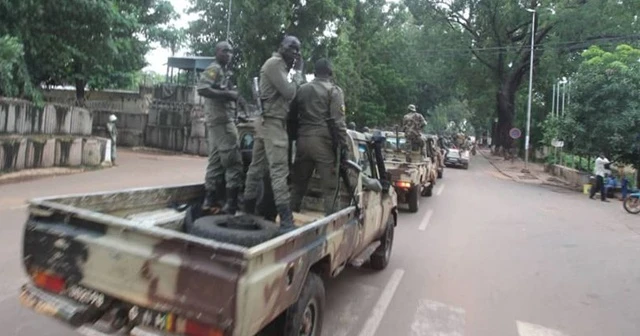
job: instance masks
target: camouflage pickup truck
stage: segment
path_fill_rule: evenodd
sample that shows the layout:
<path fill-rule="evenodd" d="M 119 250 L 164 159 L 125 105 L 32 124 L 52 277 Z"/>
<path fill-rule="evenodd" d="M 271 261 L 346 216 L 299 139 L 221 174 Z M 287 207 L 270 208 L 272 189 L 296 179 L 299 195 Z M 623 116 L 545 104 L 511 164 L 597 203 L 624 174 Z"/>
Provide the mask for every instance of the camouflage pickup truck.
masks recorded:
<path fill-rule="evenodd" d="M 398 202 L 408 204 L 409 211 L 414 212 L 418 212 L 420 196 L 431 196 L 437 177 L 436 167 L 431 158 L 423 156 L 419 151 L 412 151 L 407 142 L 403 132 L 384 132 L 386 140 L 384 152 L 386 169 L 390 174 L 390 178 L 398 196 Z"/>
<path fill-rule="evenodd" d="M 250 246 L 243 246 L 192 234 L 185 226 L 190 220 L 189 204 L 199 204 L 204 192 L 203 185 L 180 185 L 63 196 L 30 200 L 23 238 L 23 265 L 30 280 L 21 288 L 20 302 L 37 312 L 66 322 L 71 327 L 97 334 L 220 336 L 271 335 L 321 335 L 325 298 L 323 279 L 337 276 L 347 266 L 367 266 L 376 270 L 385 269 L 390 259 L 397 217 L 396 194 L 387 181 L 380 140 L 350 130 L 350 158 L 362 167 L 360 174 L 350 173 L 355 192 L 351 193 L 342 186 L 339 195 L 341 210 L 329 216 L 323 214 L 321 192 L 324 181 L 314 176 L 304 200 L 302 212 L 294 214 L 297 229 Z M 245 147 L 252 145 L 251 127 L 241 127 L 240 138 Z M 247 230 L 248 234 L 261 230 L 265 223 Z"/>

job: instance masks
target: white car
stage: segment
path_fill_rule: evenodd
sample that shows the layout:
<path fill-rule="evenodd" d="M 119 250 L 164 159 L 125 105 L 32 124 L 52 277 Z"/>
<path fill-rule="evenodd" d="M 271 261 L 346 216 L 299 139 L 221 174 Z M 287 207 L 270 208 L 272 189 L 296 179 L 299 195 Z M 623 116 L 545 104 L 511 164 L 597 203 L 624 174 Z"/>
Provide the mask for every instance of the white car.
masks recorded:
<path fill-rule="evenodd" d="M 461 167 L 468 170 L 469 164 L 469 151 L 465 150 L 450 148 L 445 156 L 444 163 L 446 167 Z"/>

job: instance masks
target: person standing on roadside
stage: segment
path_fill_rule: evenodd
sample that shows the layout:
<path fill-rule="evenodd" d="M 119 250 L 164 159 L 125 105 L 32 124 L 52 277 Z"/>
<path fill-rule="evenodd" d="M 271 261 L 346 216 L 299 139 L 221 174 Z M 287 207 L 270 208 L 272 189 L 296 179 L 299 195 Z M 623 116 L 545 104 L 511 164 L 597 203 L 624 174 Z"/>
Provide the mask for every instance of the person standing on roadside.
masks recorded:
<path fill-rule="evenodd" d="M 596 160 L 595 159 L 594 173 L 596 176 L 596 183 L 591 189 L 589 198 L 594 200 L 595 193 L 600 190 L 601 197 L 601 201 L 606 202 L 610 202 L 606 198 L 606 193 L 604 179 L 607 172 L 610 161 L 605 157 L 604 153 L 600 153 Z"/>
<path fill-rule="evenodd" d="M 228 42 L 224 41 L 217 44 L 215 50 L 215 60 L 203 71 L 198 84 L 198 94 L 206 98 L 204 108 L 207 131 L 207 141 L 209 153 L 205 179 L 206 196 L 202 206 L 202 210 L 209 210 L 216 206 L 220 208 L 220 201 L 225 198 L 222 191 L 226 191 L 226 204 L 222 208 L 222 212 L 234 215 L 238 207 L 238 196 L 244 179 L 242 161 L 238 143 L 238 132 L 234 120 L 235 103 L 244 105 L 244 100 L 230 81 L 230 72 L 228 66 L 233 54 L 232 46 Z"/>
<path fill-rule="evenodd" d="M 302 61 L 300 55 L 300 41 L 294 36 L 288 36 L 283 39 L 278 50 L 263 65 L 260 71 L 259 85 L 263 111 L 261 116 L 255 121 L 256 129 L 251 163 L 248 170 L 245 184 L 244 199 L 244 211 L 248 214 L 255 214 L 258 185 L 261 181 L 265 170 L 270 174 L 273 193 L 282 231 L 286 231 L 295 228 L 293 224 L 293 215 L 290 205 L 290 196 L 287 180 L 289 173 L 288 152 L 289 140 L 286 126 L 291 103 L 295 96 L 303 80 L 301 71 L 302 67 Z M 296 70 L 295 76 L 289 81 L 288 74 L 290 69 Z"/>
<path fill-rule="evenodd" d="M 117 137 L 118 133 L 116 125 L 117 117 L 113 114 L 111 114 L 107 123 L 107 131 L 111 141 L 111 159 L 112 165 L 116 166 L 116 145 Z"/>

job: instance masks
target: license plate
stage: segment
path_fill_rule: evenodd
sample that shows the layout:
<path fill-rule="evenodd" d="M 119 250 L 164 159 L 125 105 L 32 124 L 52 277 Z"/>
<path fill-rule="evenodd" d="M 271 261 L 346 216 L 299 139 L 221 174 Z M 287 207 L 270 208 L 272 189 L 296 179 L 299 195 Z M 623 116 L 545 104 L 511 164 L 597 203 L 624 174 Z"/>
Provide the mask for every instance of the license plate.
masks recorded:
<path fill-rule="evenodd" d="M 128 316 L 131 321 L 137 321 L 143 326 L 150 327 L 155 329 L 164 330 L 172 330 L 174 326 L 175 320 L 173 313 L 163 313 L 145 309 L 134 306 L 129 311 L 129 316 Z"/>
<path fill-rule="evenodd" d="M 105 295 L 96 291 L 77 285 L 72 285 L 66 289 L 66 295 L 71 298 L 83 304 L 92 305 L 98 308 L 103 307 L 107 299 Z"/>

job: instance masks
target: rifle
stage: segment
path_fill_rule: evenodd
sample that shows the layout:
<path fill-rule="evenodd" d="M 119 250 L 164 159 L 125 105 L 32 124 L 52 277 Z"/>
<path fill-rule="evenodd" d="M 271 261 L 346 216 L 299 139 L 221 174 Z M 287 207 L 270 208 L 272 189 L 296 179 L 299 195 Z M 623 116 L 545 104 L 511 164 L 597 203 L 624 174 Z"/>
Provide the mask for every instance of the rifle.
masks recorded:
<path fill-rule="evenodd" d="M 263 109 L 260 90 L 259 85 L 258 77 L 253 77 L 252 86 L 252 92 L 255 102 L 256 100 L 256 105 L 258 110 L 258 114 L 259 116 L 263 114 Z"/>
<path fill-rule="evenodd" d="M 356 215 L 359 216 L 360 212 L 359 206 L 355 197 L 355 187 L 352 187 L 349 178 L 347 169 L 351 169 L 356 171 L 359 174 L 362 170 L 360 166 L 354 162 L 342 156 L 342 151 L 340 147 L 337 127 L 335 123 L 335 119 L 331 117 L 325 120 L 327 124 L 330 133 L 333 150 L 337 160 L 336 161 L 337 168 L 340 177 L 338 180 L 332 208 L 332 210 L 335 209 L 336 201 L 339 194 L 340 178 L 342 179 L 345 186 L 349 192 L 351 197 L 351 200 L 354 204 L 356 208 Z"/>

